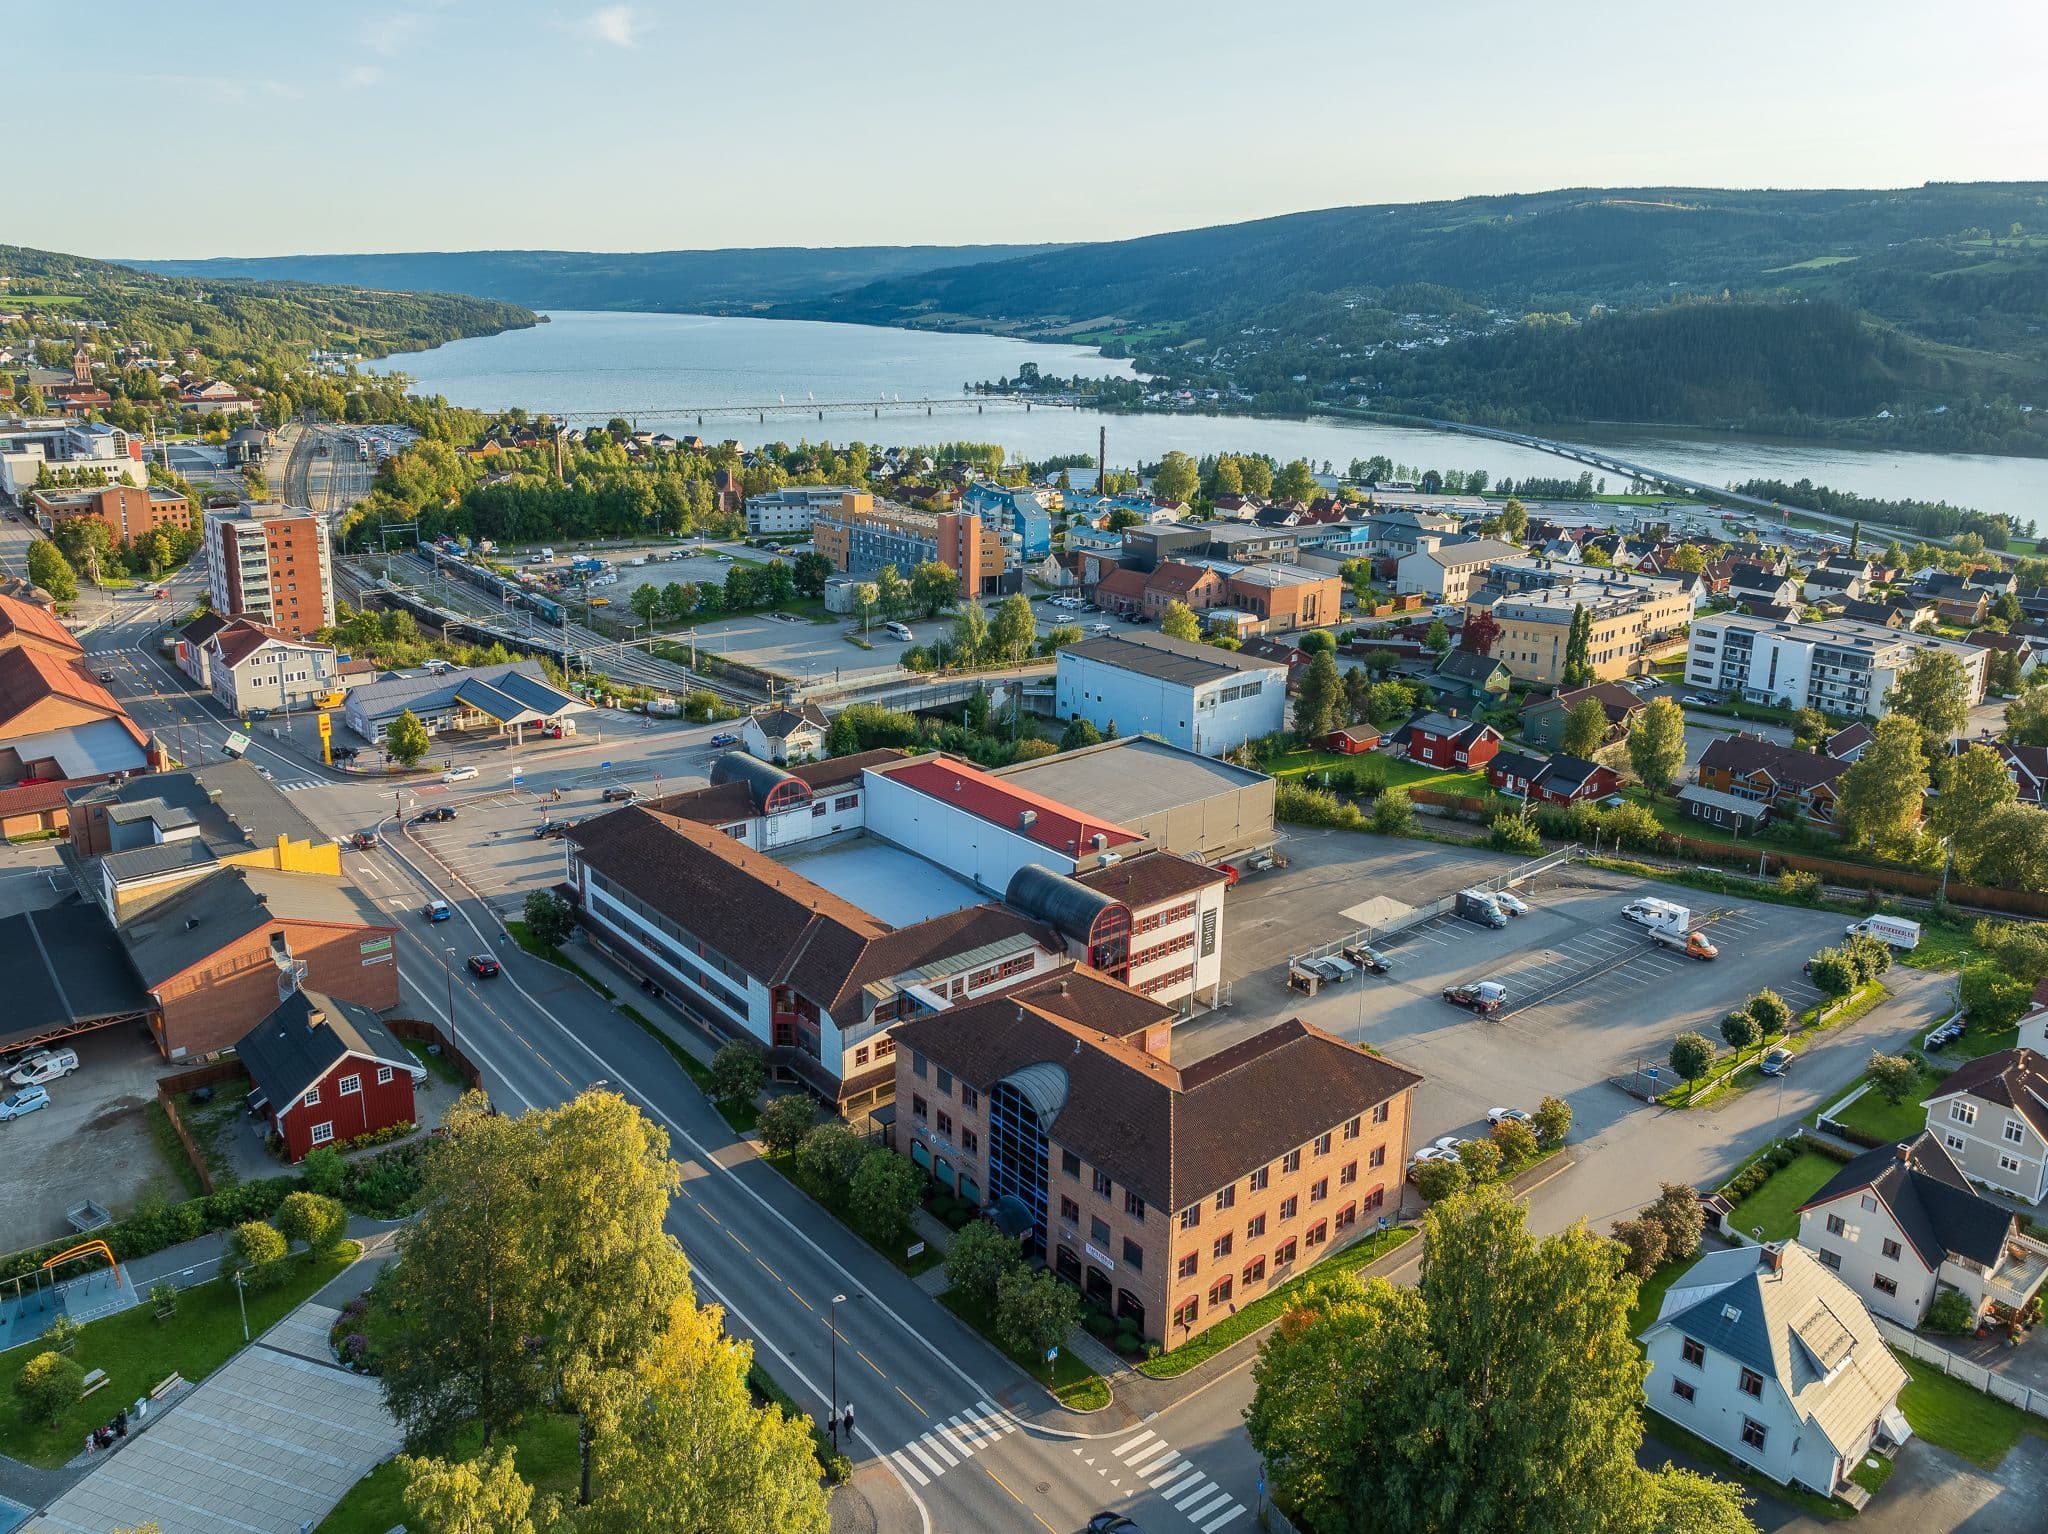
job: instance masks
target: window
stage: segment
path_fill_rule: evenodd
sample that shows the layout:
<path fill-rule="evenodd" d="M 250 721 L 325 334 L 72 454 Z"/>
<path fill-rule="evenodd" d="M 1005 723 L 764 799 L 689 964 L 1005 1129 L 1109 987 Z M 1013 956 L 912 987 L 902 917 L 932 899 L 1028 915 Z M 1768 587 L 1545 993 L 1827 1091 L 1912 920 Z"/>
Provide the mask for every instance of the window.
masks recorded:
<path fill-rule="evenodd" d="M 1060 1199 L 1060 1215 L 1063 1220 L 1072 1223 L 1078 1223 L 1080 1213 L 1078 1203 L 1069 1196 L 1062 1195 Z"/>
<path fill-rule="evenodd" d="M 1328 1197 L 1328 1178 L 1318 1179 L 1310 1188 L 1310 1203 L 1319 1202 Z"/>
<path fill-rule="evenodd" d="M 1228 1304 L 1233 1291 L 1233 1281 L 1228 1275 L 1213 1284 L 1208 1294 L 1209 1303 L 1213 1306 Z"/>
<path fill-rule="evenodd" d="M 1297 1255 L 1297 1242 L 1291 1238 L 1276 1250 L 1273 1260 L 1276 1268 L 1284 1267 L 1293 1263 Z"/>
<path fill-rule="evenodd" d="M 2000 1170 L 2009 1173 L 2017 1173 L 2021 1171 L 2021 1163 L 2018 1158 L 2007 1154 L 2001 1153 L 1998 1159 Z"/>
<path fill-rule="evenodd" d="M 1179 1216 L 1179 1228 L 1184 1231 L 1194 1229 L 1199 1226 L 1202 1209 L 1200 1204 L 1190 1206 L 1182 1211 Z"/>
<path fill-rule="evenodd" d="M 952 1072 L 945 1068 L 937 1068 L 935 1084 L 937 1091 L 940 1095 L 950 1097 L 952 1092 L 953 1082 Z"/>
<path fill-rule="evenodd" d="M 1358 1169 L 1356 1161 L 1344 1165 L 1339 1174 L 1339 1186 L 1348 1186 L 1356 1182 Z"/>
<path fill-rule="evenodd" d="M 1125 1263 L 1135 1271 L 1142 1271 L 1144 1255 L 1142 1247 L 1127 1237 L 1122 1240 L 1122 1256 Z"/>
<path fill-rule="evenodd" d="M 1198 1270 L 1198 1254 L 1190 1253 L 1180 1257 L 1177 1266 L 1177 1278 L 1182 1279 L 1188 1279 L 1194 1277 Z"/>
<path fill-rule="evenodd" d="M 1233 1235 L 1226 1233 L 1216 1239 L 1212 1244 L 1212 1259 L 1221 1260 L 1229 1256 L 1233 1249 Z"/>
<path fill-rule="evenodd" d="M 1259 1257 L 1252 1260 L 1243 1270 L 1242 1283 L 1247 1288 L 1264 1281 L 1266 1272 L 1266 1261 L 1264 1257 Z"/>
<path fill-rule="evenodd" d="M 1360 1117 L 1354 1116 L 1345 1124 L 1342 1137 L 1347 1140 L 1352 1140 L 1358 1138 L 1361 1132 L 1362 1121 Z"/>
<path fill-rule="evenodd" d="M 1767 1437 L 1767 1429 L 1761 1424 L 1745 1416 L 1743 1423 L 1741 1437 L 1744 1444 L 1759 1451 L 1764 1449 Z"/>
<path fill-rule="evenodd" d="M 1283 1175 L 1291 1174 L 1299 1170 L 1301 1163 L 1301 1153 L 1298 1149 L 1288 1152 L 1282 1159 L 1282 1167 Z"/>
<path fill-rule="evenodd" d="M 1975 1125 L 1977 1114 L 1976 1106 L 1972 1103 L 1959 1101 L 1951 1104 L 1950 1114 L 1953 1121 L 1966 1125 Z"/>
<path fill-rule="evenodd" d="M 858 795 L 854 794 L 837 796 L 833 801 L 832 806 L 833 811 L 843 811 L 855 807 L 858 802 Z"/>
<path fill-rule="evenodd" d="M 963 1085 L 961 1087 L 961 1101 L 963 1107 L 971 1110 L 979 1108 L 979 1092 L 974 1088 Z"/>
<path fill-rule="evenodd" d="M 1199 1305 L 1197 1300 L 1191 1297 L 1173 1312 L 1173 1323 L 1186 1329 L 1192 1327 L 1199 1314 Z"/>
<path fill-rule="evenodd" d="M 887 1058 L 893 1057 L 896 1052 L 896 1043 L 892 1036 L 884 1035 L 876 1040 L 874 1047 L 874 1056 L 877 1061 Z"/>
<path fill-rule="evenodd" d="M 1760 1399 L 1762 1394 L 1762 1377 L 1754 1371 L 1746 1367 L 1741 1370 L 1739 1380 L 1739 1389 L 1745 1394 Z"/>
<path fill-rule="evenodd" d="M 331 1122 L 324 1122 L 312 1126 L 310 1133 L 310 1142 L 314 1145 L 326 1144 L 333 1139 L 333 1127 Z"/>
<path fill-rule="evenodd" d="M 2024 1135 L 2024 1127 L 2019 1119 L 2012 1117 L 2007 1117 L 2003 1127 L 2003 1136 L 2006 1141 L 2015 1144 L 2023 1143 Z"/>
<path fill-rule="evenodd" d="M 1285 1222 L 1295 1217 L 1298 1211 L 1299 1200 L 1297 1196 L 1290 1196 L 1280 1204 L 1278 1214 L 1279 1221 Z"/>
<path fill-rule="evenodd" d="M 1833 1271 L 1840 1272 L 1842 1258 L 1840 1254 L 1825 1248 L 1817 1250 L 1817 1256 L 1822 1265 Z"/>
<path fill-rule="evenodd" d="M 1304 1238 L 1307 1245 L 1312 1246 L 1322 1244 L 1327 1240 L 1328 1230 L 1327 1221 L 1318 1221 L 1315 1225 L 1309 1228 Z"/>
<path fill-rule="evenodd" d="M 971 1154 L 978 1152 L 978 1132 L 972 1129 L 963 1128 L 961 1132 L 961 1144 L 964 1151 Z"/>
<path fill-rule="evenodd" d="M 1672 1383 L 1672 1393 L 1690 1405 L 1695 1401 L 1696 1393 L 1695 1388 L 1690 1382 L 1680 1379 L 1674 1379 Z"/>
<path fill-rule="evenodd" d="M 1386 1147 L 1380 1146 L 1375 1148 L 1369 1153 L 1367 1164 L 1370 1169 L 1378 1169 L 1384 1167 L 1386 1155 Z"/>
<path fill-rule="evenodd" d="M 1829 1235 L 1839 1236 L 1844 1234 L 1846 1229 L 1846 1223 L 1842 1217 L 1831 1213 L 1826 1218 L 1826 1230 Z"/>
<path fill-rule="evenodd" d="M 393 1079 L 394 1073 L 392 1067 L 387 1065 L 378 1067 L 376 1080 L 379 1085 L 389 1084 Z"/>
<path fill-rule="evenodd" d="M 916 1078 L 922 1080 L 927 1078 L 927 1063 L 926 1058 L 921 1052 L 912 1051 L 911 1066 L 912 1073 Z"/>
<path fill-rule="evenodd" d="M 942 1109 L 936 1116 L 936 1123 L 937 1131 L 941 1136 L 950 1137 L 953 1130 L 953 1124 L 951 1115 Z"/>
<path fill-rule="evenodd" d="M 853 1056 L 853 1063 L 856 1068 L 864 1067 L 869 1064 L 870 1050 L 866 1045 L 855 1049 Z"/>
<path fill-rule="evenodd" d="M 919 1120 L 925 1120 L 928 1115 L 928 1104 L 922 1096 L 913 1093 L 912 1100 L 912 1111 L 913 1117 Z"/>
<path fill-rule="evenodd" d="M 307 1106 L 317 1106 L 321 1100 L 321 1094 L 318 1086 L 307 1090 L 302 1099 L 303 1104 Z"/>
<path fill-rule="evenodd" d="M 828 812 L 828 808 L 826 804 L 821 801 L 816 803 L 812 806 L 811 813 L 814 818 L 823 818 Z"/>
<path fill-rule="evenodd" d="M 1246 1231 L 1248 1240 L 1255 1240 L 1263 1237 L 1266 1226 L 1266 1217 L 1263 1213 L 1253 1217 L 1247 1224 Z"/>
<path fill-rule="evenodd" d="M 1081 1162 L 1076 1154 L 1068 1150 L 1063 1150 L 1061 1154 L 1062 1171 L 1069 1177 L 1079 1178 L 1081 1169 Z"/>
<path fill-rule="evenodd" d="M 1260 1167 L 1251 1173 L 1248 1180 L 1250 1191 L 1255 1192 L 1262 1191 L 1267 1187 L 1269 1179 L 1269 1167 Z"/>
<path fill-rule="evenodd" d="M 1695 1367 L 1704 1367 L 1705 1353 L 1703 1344 L 1694 1339 L 1687 1337 L 1682 1340 L 1682 1357 L 1684 1362 Z"/>
<path fill-rule="evenodd" d="M 1112 1195 L 1112 1180 L 1105 1172 L 1098 1168 L 1092 1172 L 1092 1185 L 1094 1193 L 1099 1197 L 1107 1199 Z"/>
<path fill-rule="evenodd" d="M 1886 1238 L 1882 1243 L 1882 1255 L 1889 1260 L 1894 1260 L 1900 1258 L 1902 1250 L 1900 1242 Z"/>
<path fill-rule="evenodd" d="M 1111 1231 L 1108 1223 L 1098 1216 L 1090 1216 L 1090 1232 L 1091 1238 L 1094 1242 L 1104 1245 L 1108 1243 L 1111 1237 Z"/>
<path fill-rule="evenodd" d="M 1373 1108 L 1371 1114 L 1371 1122 L 1377 1125 L 1383 1125 L 1390 1121 L 1390 1105 L 1384 1101 Z"/>
<path fill-rule="evenodd" d="M 1946 1147 L 1952 1151 L 1963 1152 L 1966 1148 L 1966 1143 L 1962 1136 L 1952 1133 L 1947 1133 L 1944 1138 Z"/>

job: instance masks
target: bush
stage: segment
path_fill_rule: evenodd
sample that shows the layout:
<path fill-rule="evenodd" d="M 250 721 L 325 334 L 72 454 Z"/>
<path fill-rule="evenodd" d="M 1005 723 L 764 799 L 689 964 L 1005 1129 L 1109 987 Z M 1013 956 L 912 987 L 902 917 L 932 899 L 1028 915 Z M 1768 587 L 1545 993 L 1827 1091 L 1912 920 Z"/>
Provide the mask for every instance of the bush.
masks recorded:
<path fill-rule="evenodd" d="M 248 1287 L 259 1289 L 269 1288 L 285 1276 L 284 1259 L 288 1251 L 286 1239 L 277 1228 L 261 1220 L 250 1220 L 237 1225 L 226 1237 L 220 1264 L 220 1276 L 228 1279 L 240 1273 Z"/>
<path fill-rule="evenodd" d="M 1457 1155 L 1465 1170 L 1469 1182 L 1477 1184 L 1486 1182 L 1497 1176 L 1501 1168 L 1501 1150 L 1491 1139 L 1472 1139 L 1457 1147 Z"/>
<path fill-rule="evenodd" d="M 720 1105 L 735 1106 L 751 1103 L 766 1085 L 766 1066 L 760 1054 L 752 1045 L 736 1040 L 722 1046 L 715 1054 L 710 1065 L 709 1093 Z"/>
<path fill-rule="evenodd" d="M 1918 1085 L 1919 1070 L 1917 1063 L 1909 1057 L 1873 1051 L 1865 1065 L 1873 1087 L 1893 1106 L 1903 1105 Z"/>
<path fill-rule="evenodd" d="M 848 1206 L 855 1223 L 876 1244 L 887 1249 L 900 1243 L 927 1183 L 926 1174 L 908 1160 L 880 1147 L 868 1150 L 848 1184 Z"/>
<path fill-rule="evenodd" d="M 1413 1179 L 1417 1191 L 1429 1202 L 1434 1203 L 1455 1195 L 1466 1187 L 1469 1180 L 1464 1162 L 1460 1159 L 1443 1159 L 1423 1162 L 1415 1170 Z"/>
<path fill-rule="evenodd" d="M 828 1197 L 835 1197 L 845 1192 L 870 1149 L 849 1126 L 837 1120 L 829 1120 L 814 1127 L 805 1135 L 795 1151 L 795 1166 L 802 1179 L 815 1190 Z"/>
<path fill-rule="evenodd" d="M 288 1195 L 281 1203 L 275 1216 L 277 1229 L 287 1241 L 303 1244 L 310 1250 L 323 1253 L 331 1252 L 346 1235 L 348 1214 L 337 1199 L 301 1190 Z"/>
<path fill-rule="evenodd" d="M 1356 805 L 1345 802 L 1329 791 L 1309 788 L 1297 783 L 1282 781 L 1276 787 L 1275 816 L 1282 822 L 1352 830 L 1361 829 L 1365 822 Z"/>
<path fill-rule="evenodd" d="M 329 1197 L 339 1196 L 348 1180 L 348 1165 L 336 1150 L 323 1146 L 310 1151 L 301 1164 L 301 1171 L 307 1187 L 314 1193 Z"/>
<path fill-rule="evenodd" d="M 1527 1122 L 1507 1118 L 1492 1128 L 1492 1141 L 1499 1154 L 1501 1167 L 1504 1171 L 1513 1172 L 1536 1158 L 1540 1151 L 1537 1134 Z"/>
<path fill-rule="evenodd" d="M 1982 1031 L 1997 1031 L 2011 1026 L 2028 1006 L 2031 987 L 2003 971 L 1998 961 L 1986 959 L 1969 964 L 1962 970 L 1958 982 L 1958 1000 L 1967 1013 L 1970 1027 Z"/>
<path fill-rule="evenodd" d="M 1518 815 L 1504 813 L 1494 818 L 1489 829 L 1489 844 L 1494 850 L 1528 856 L 1540 853 L 1542 846 L 1541 834 L 1534 827 Z"/>
<path fill-rule="evenodd" d="M 54 1352 L 43 1352 L 31 1358 L 16 1377 L 15 1391 L 22 1403 L 23 1413 L 33 1420 L 54 1425 L 67 1407 L 78 1400 L 85 1373 L 81 1365 L 70 1358 Z"/>
<path fill-rule="evenodd" d="M 944 1267 L 949 1285 L 975 1303 L 992 1306 L 1001 1276 L 1024 1261 L 1019 1242 L 988 1220 L 978 1220 L 959 1230 L 946 1253 Z"/>
<path fill-rule="evenodd" d="M 1822 882 L 1817 874 L 1789 869 L 1780 874 L 1777 883 L 1779 891 L 1785 898 L 1807 905 L 1818 905 L 1822 894 Z"/>
<path fill-rule="evenodd" d="M 1371 824 L 1373 831 L 1383 835 L 1400 835 L 1412 830 L 1414 814 L 1409 794 L 1404 788 L 1390 787 L 1379 792 L 1373 802 Z"/>
<path fill-rule="evenodd" d="M 1572 1121 L 1572 1110 L 1567 1102 L 1554 1096 L 1547 1096 L 1539 1104 L 1532 1116 L 1531 1123 L 1539 1143 L 1545 1149 L 1561 1145 L 1568 1136 Z"/>
<path fill-rule="evenodd" d="M 795 1151 L 816 1122 L 816 1106 L 806 1093 L 798 1092 L 772 1098 L 761 1110 L 758 1119 L 759 1138 L 765 1151 L 773 1156 Z"/>
<path fill-rule="evenodd" d="M 1950 1287 L 1942 1290 L 1928 1307 L 1921 1322 L 1921 1330 L 1954 1335 L 1966 1334 L 1974 1328 L 1975 1320 L 1971 1303 L 1960 1290 Z"/>

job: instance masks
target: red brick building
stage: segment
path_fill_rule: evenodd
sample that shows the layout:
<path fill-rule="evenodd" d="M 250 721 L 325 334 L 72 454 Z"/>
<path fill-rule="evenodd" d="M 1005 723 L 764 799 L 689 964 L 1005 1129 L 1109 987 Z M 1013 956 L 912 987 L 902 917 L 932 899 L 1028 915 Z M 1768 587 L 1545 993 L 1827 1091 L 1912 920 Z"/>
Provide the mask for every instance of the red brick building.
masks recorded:
<path fill-rule="evenodd" d="M 237 1051 L 254 1084 L 251 1101 L 261 1107 L 293 1163 L 322 1145 L 343 1145 L 356 1138 L 415 1121 L 414 1080 L 423 1071 L 417 1061 L 370 1010 L 317 993 L 295 991 L 238 1042 Z"/>
<path fill-rule="evenodd" d="M 191 504 L 183 494 L 161 487 L 118 484 L 99 487 L 31 491 L 31 510 L 40 526 L 48 533 L 67 522 L 89 517 L 103 523 L 119 544 L 144 536 L 159 528 L 184 532 L 192 526 Z"/>

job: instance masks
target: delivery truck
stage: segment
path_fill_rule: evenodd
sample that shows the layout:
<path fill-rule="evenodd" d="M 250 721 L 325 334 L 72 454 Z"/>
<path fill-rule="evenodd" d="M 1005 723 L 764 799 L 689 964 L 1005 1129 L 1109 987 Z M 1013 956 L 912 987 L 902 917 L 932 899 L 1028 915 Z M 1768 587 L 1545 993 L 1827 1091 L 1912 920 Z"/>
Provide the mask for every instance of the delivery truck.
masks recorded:
<path fill-rule="evenodd" d="M 1852 937 L 1863 936 L 1877 939 L 1898 950 L 1910 951 L 1918 947 L 1923 930 L 1917 921 L 1895 916 L 1879 914 L 1848 925 L 1846 935 Z"/>

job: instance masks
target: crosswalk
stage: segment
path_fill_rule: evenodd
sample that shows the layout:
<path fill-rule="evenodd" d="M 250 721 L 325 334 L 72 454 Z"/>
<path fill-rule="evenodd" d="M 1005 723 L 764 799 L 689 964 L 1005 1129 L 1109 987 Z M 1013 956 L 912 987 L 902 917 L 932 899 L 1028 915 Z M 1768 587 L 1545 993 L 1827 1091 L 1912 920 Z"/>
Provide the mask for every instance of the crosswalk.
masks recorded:
<path fill-rule="evenodd" d="M 1184 1515 L 1203 1534 L 1214 1534 L 1245 1514 L 1245 1507 L 1154 1431 L 1144 1430 L 1107 1449 L 1099 1443 L 1076 1444 L 1072 1452 L 1119 1489 L 1126 1478 L 1148 1487 Z"/>
<path fill-rule="evenodd" d="M 292 793 L 314 788 L 327 786 L 326 780 L 315 778 L 309 779 L 282 781 L 273 781 L 273 786 L 282 793 Z"/>
<path fill-rule="evenodd" d="M 1016 1429 L 1016 1423 L 983 1398 L 972 1407 L 956 1413 L 890 1456 L 895 1465 L 918 1486 L 927 1486 L 933 1480 Z"/>

